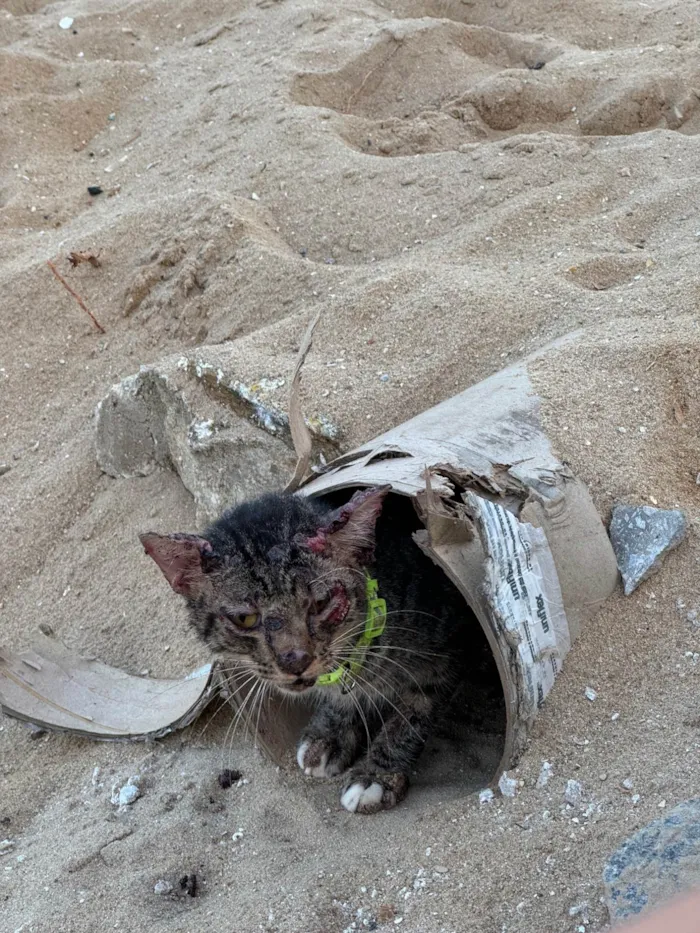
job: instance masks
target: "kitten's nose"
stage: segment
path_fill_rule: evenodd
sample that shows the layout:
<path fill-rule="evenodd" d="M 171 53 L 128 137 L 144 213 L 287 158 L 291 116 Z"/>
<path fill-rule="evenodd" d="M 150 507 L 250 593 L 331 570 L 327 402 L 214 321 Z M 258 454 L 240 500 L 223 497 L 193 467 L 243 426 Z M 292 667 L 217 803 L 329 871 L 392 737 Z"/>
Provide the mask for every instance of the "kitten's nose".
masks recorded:
<path fill-rule="evenodd" d="M 299 676 L 308 668 L 311 663 L 312 659 L 311 655 L 306 651 L 302 649 L 294 649 L 279 654 L 277 657 L 278 666 L 285 672 Z"/>

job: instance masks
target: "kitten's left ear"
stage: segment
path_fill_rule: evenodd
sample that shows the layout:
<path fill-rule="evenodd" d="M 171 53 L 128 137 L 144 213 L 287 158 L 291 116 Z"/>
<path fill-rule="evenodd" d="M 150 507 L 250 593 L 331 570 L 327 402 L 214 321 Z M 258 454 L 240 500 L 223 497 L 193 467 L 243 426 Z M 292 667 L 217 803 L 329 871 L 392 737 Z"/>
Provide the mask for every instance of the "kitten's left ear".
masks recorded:
<path fill-rule="evenodd" d="M 175 592 L 186 597 L 193 597 L 199 595 L 206 585 L 206 575 L 212 568 L 215 558 L 211 542 L 195 535 L 175 534 L 165 536 L 154 533 L 147 533 L 139 536 L 146 552 L 156 563 Z"/>
<path fill-rule="evenodd" d="M 385 498 L 391 487 L 388 485 L 356 491 L 348 503 L 333 512 L 328 523 L 319 529 L 315 535 L 300 542 L 301 545 L 316 553 L 322 553 L 344 562 L 350 561 L 365 564 L 373 561 L 375 538 L 375 526 Z"/>

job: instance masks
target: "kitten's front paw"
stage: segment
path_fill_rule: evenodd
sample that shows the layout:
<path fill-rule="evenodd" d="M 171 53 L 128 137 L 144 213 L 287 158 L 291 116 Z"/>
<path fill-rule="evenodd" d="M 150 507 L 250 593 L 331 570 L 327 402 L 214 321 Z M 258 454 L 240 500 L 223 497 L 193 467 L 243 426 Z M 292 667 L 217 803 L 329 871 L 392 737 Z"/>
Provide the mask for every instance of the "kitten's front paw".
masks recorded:
<path fill-rule="evenodd" d="M 297 750 L 297 762 L 302 771 L 308 776 L 320 778 L 337 776 L 345 769 L 337 755 L 337 750 L 329 743 L 322 739 L 303 739 Z"/>
<path fill-rule="evenodd" d="M 406 795 L 409 783 L 406 775 L 400 773 L 386 772 L 356 772 L 352 776 L 341 793 L 341 805 L 350 812 L 369 814 L 385 809 L 390 809 L 397 805 Z"/>

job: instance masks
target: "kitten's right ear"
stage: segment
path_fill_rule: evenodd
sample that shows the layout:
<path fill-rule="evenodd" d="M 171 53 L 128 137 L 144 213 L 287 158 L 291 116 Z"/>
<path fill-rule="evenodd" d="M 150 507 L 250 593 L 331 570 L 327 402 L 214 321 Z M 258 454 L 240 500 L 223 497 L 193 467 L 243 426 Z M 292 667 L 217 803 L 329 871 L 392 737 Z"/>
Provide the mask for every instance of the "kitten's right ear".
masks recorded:
<path fill-rule="evenodd" d="M 175 592 L 186 597 L 193 597 L 202 592 L 206 584 L 206 575 L 212 568 L 215 558 L 212 546 L 209 541 L 195 535 L 183 534 L 174 534 L 165 536 L 154 533 L 146 533 L 139 536 L 146 552 L 156 563 Z"/>

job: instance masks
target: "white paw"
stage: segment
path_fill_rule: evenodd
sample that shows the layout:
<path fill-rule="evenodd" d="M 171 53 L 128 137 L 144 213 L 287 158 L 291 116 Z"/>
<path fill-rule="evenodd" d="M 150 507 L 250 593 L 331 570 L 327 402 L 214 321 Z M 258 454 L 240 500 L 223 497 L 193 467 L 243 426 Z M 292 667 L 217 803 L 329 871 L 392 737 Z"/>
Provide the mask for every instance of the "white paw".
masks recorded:
<path fill-rule="evenodd" d="M 306 755 L 313 742 L 307 740 L 299 745 L 297 752 L 297 763 L 305 775 L 318 778 L 332 777 L 340 773 L 340 769 L 333 763 L 329 764 L 329 752 L 325 750 L 322 754 L 318 763 L 313 766 L 306 765 Z"/>
<path fill-rule="evenodd" d="M 304 761 L 306 753 L 311 744 L 309 741 L 305 741 L 298 746 L 297 753 L 297 763 L 301 770 L 305 771 L 305 765 Z"/>
<path fill-rule="evenodd" d="M 345 790 L 341 796 L 341 805 L 350 812 L 356 812 L 359 806 L 375 806 L 381 803 L 384 793 L 384 787 L 380 784 L 375 782 L 366 787 L 361 783 L 356 783 L 351 785 Z"/>

